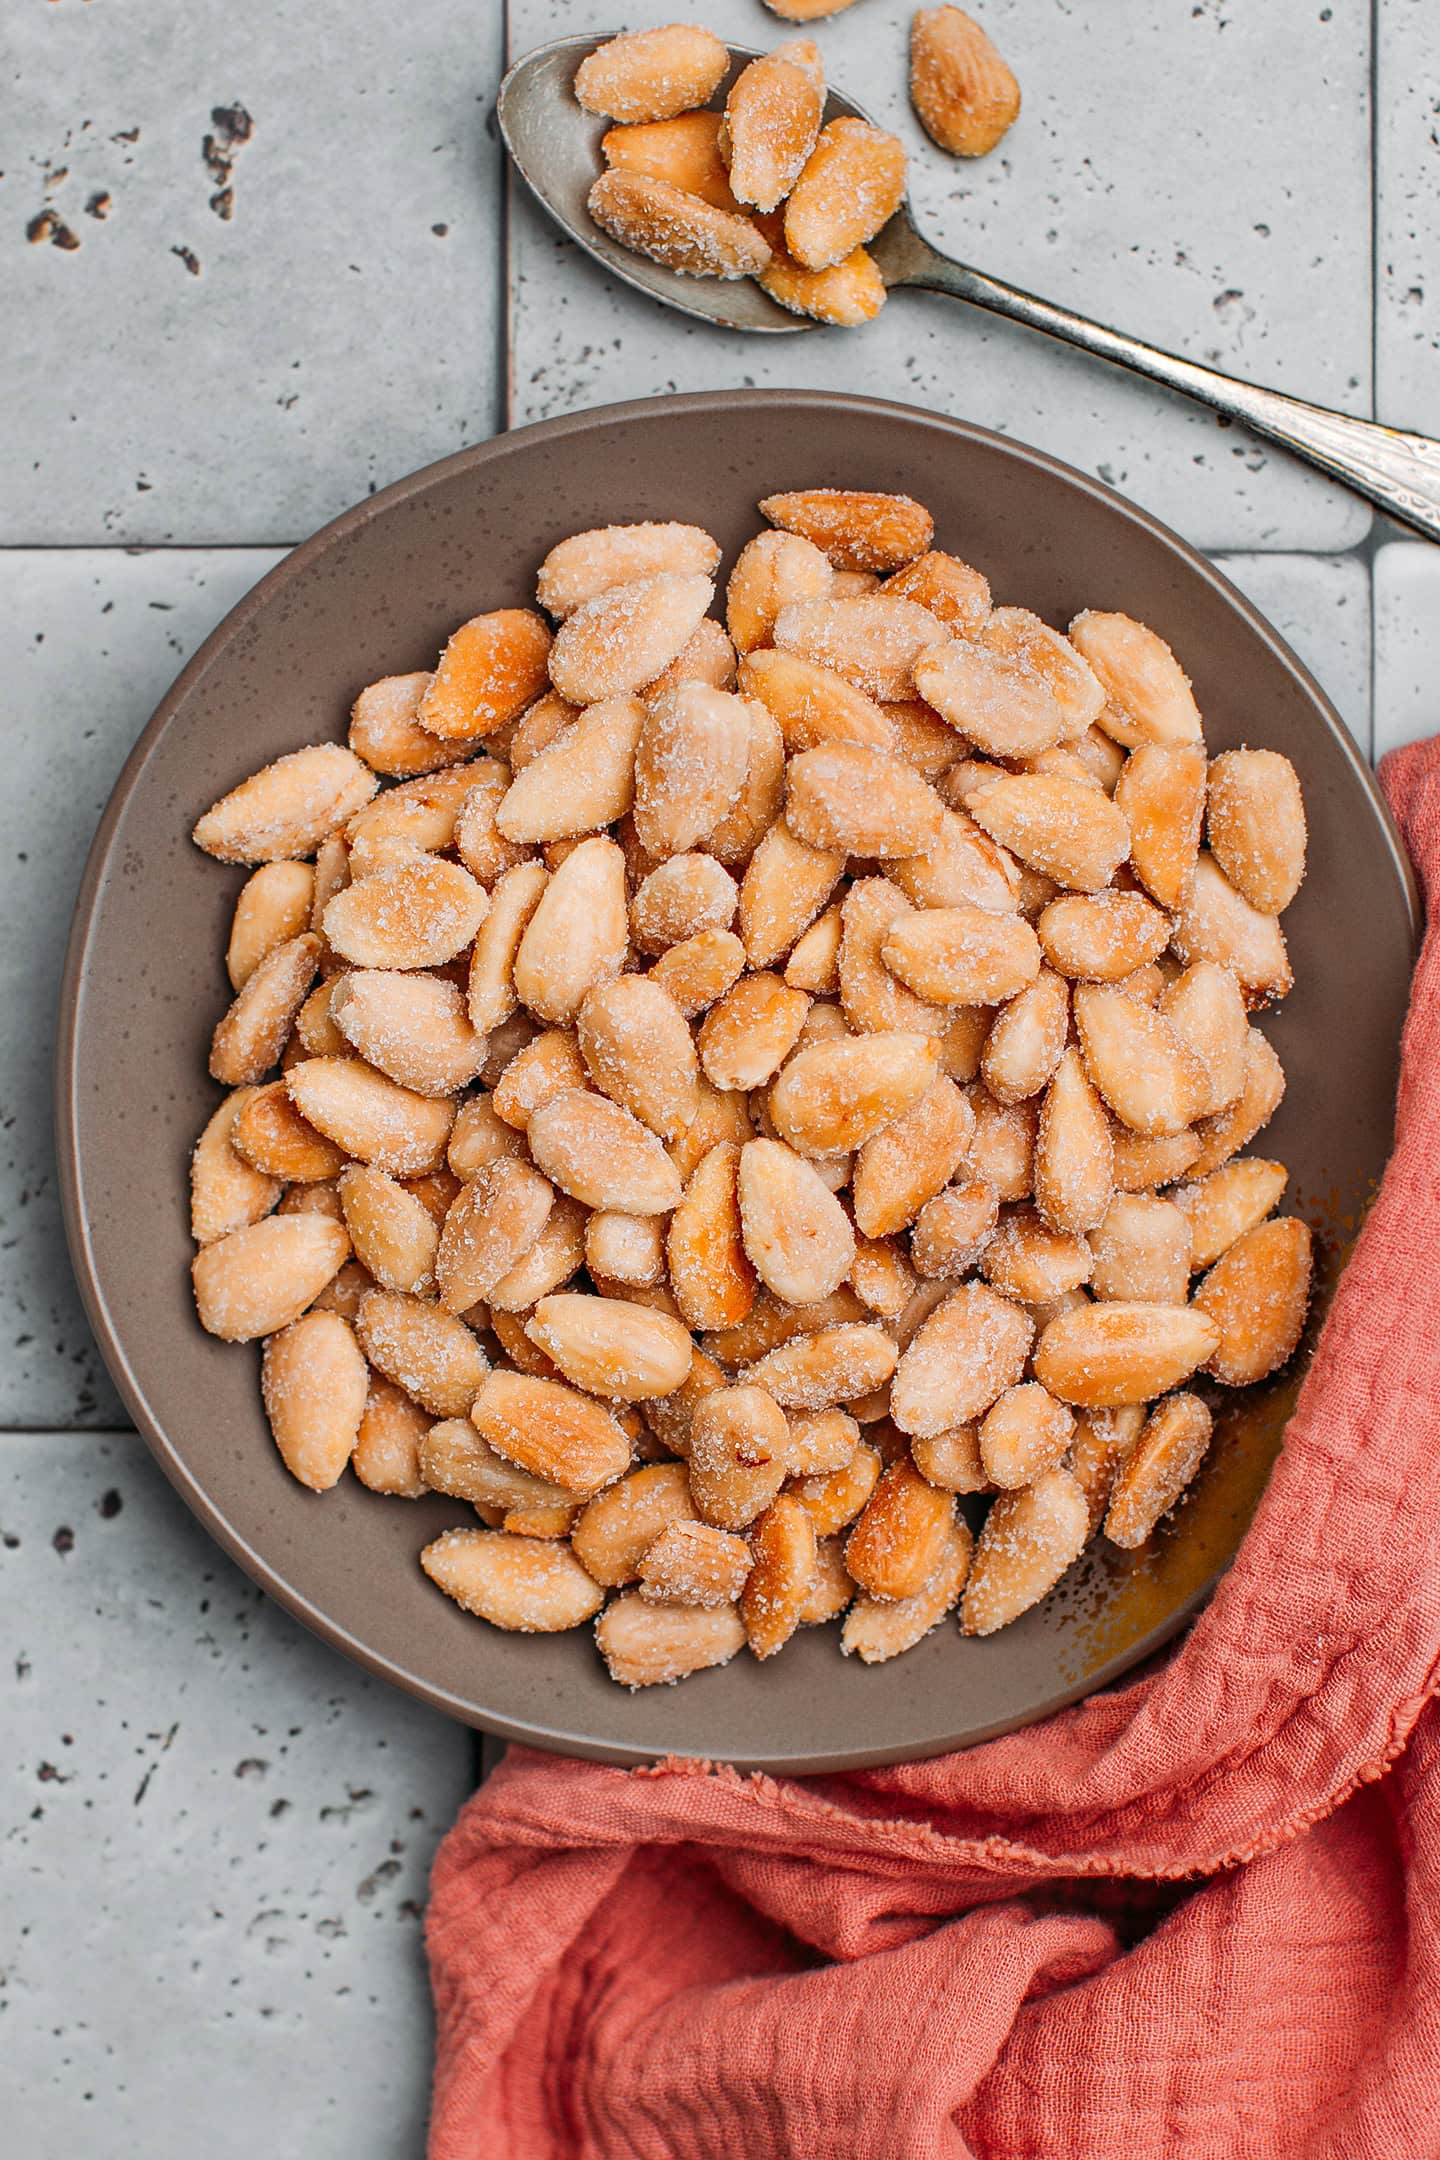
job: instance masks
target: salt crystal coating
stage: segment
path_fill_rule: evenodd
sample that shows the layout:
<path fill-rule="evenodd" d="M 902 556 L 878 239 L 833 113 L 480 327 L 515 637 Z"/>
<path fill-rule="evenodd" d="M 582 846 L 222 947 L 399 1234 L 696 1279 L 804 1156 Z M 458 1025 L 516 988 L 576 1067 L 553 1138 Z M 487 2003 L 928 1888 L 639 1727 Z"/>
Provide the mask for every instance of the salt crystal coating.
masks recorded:
<path fill-rule="evenodd" d="M 905 198 L 907 155 L 898 137 L 857 118 L 843 116 L 825 125 L 786 203 L 784 231 L 787 248 L 801 265 L 816 272 L 835 266 L 878 234 Z M 883 562 L 853 565 L 872 568 L 894 567 Z"/>
<path fill-rule="evenodd" d="M 430 1579 L 464 1609 L 509 1630 L 525 1632 L 555 1632 L 575 1627 L 595 1614 L 603 1602 L 603 1592 L 589 1577 L 567 1544 L 478 1529 L 457 1529 L 446 1532 L 423 1549 L 420 1561 Z"/>
<path fill-rule="evenodd" d="M 602 830 L 624 815 L 633 802 L 636 749 L 645 720 L 645 709 L 634 697 L 616 697 L 591 706 L 536 754 L 512 780 L 494 815 L 495 830 L 514 843 L 547 842 Z"/>
<path fill-rule="evenodd" d="M 579 64 L 573 88 L 578 102 L 588 110 L 627 123 L 657 122 L 704 104 L 716 90 L 729 64 L 728 50 L 714 34 L 693 24 L 673 24 L 659 28 L 623 34 L 600 45 Z"/>
<path fill-rule="evenodd" d="M 1019 114 L 1021 99 L 1018 81 L 983 28 L 960 8 L 949 5 L 918 10 L 912 22 L 910 54 L 910 95 L 915 110 L 928 135 L 942 149 L 956 156 L 981 157 L 994 149 Z"/>
<path fill-rule="evenodd" d="M 1139 1437 L 1121 1463 L 1113 1485 L 1105 1520 L 1105 1533 L 1112 1543 L 1131 1550 L 1144 1543 L 1158 1523 L 1175 1505 L 1200 1468 L 1212 1437 L 1213 1421 L 1208 1407 L 1195 1395 L 1180 1392 L 1165 1399 L 1146 1421 Z"/>
<path fill-rule="evenodd" d="M 631 936 L 639 951 L 658 955 L 707 931 L 728 931 L 739 904 L 739 890 L 733 877 L 708 853 L 675 853 L 646 874 L 630 899 Z"/>
<path fill-rule="evenodd" d="M 378 784 L 373 774 L 351 751 L 337 744 L 325 743 L 288 753 L 232 789 L 198 820 L 192 834 L 195 844 L 223 861 L 256 863 L 302 858 L 314 853 L 319 844 L 372 796 Z"/>
<path fill-rule="evenodd" d="M 418 855 L 348 886 L 328 902 L 322 919 L 326 938 L 336 953 L 360 968 L 419 969 L 445 964 L 470 946 L 490 907 L 485 889 L 461 866 L 438 857 Z"/>
<path fill-rule="evenodd" d="M 579 605 L 563 622 L 550 653 L 550 677 L 562 696 L 581 706 L 636 691 L 654 679 L 682 650 L 707 610 L 713 591 L 712 580 L 704 574 L 665 572 L 602 591 Z"/>
<path fill-rule="evenodd" d="M 626 124 L 609 129 L 601 141 L 601 152 L 607 167 L 666 182 L 718 209 L 738 214 L 742 210 L 730 187 L 727 168 L 720 150 L 722 115 L 711 110 L 689 111 L 664 120 Z"/>
<path fill-rule="evenodd" d="M 779 612 L 774 632 L 776 646 L 833 670 L 873 698 L 898 700 L 917 694 L 916 666 L 922 655 L 948 640 L 945 626 L 916 601 L 879 591 L 852 598 L 819 598 L 790 603 Z"/>
<path fill-rule="evenodd" d="M 734 279 L 763 272 L 772 253 L 762 234 L 743 216 L 718 208 L 664 180 L 612 169 L 601 175 L 588 191 L 587 206 L 594 221 L 621 245 L 688 276 Z"/>
<path fill-rule="evenodd" d="M 600 593 L 656 575 L 697 573 L 712 576 L 719 563 L 721 549 L 712 537 L 700 527 L 673 521 L 609 526 L 570 536 L 551 549 L 542 562 L 537 577 L 536 593 L 540 606 L 557 619 L 563 619 Z"/>
<path fill-rule="evenodd" d="M 992 1505 L 978 1539 L 962 1606 L 962 1628 L 967 1635 L 987 1635 L 1012 1622 L 1047 1594 L 1082 1549 L 1089 1531 L 1089 1513 L 1084 1493 L 1073 1476 L 1057 1466 L 1020 1491 L 1000 1495 Z"/>
<path fill-rule="evenodd" d="M 473 740 L 494 733 L 520 714 L 544 689 L 552 634 L 539 616 L 529 609 L 510 608 L 476 616 L 456 630 L 443 651 L 416 713 L 420 726 L 440 738 Z"/>
<path fill-rule="evenodd" d="M 773 211 L 792 190 L 817 140 L 823 108 L 823 86 L 810 71 L 780 50 L 747 64 L 728 93 L 725 110 L 725 139 L 731 188 L 740 201 L 763 211 Z"/>
<path fill-rule="evenodd" d="M 703 840 L 735 804 L 747 769 L 750 739 L 750 717 L 743 699 L 704 683 L 684 681 L 653 706 L 644 721 L 633 757 L 635 836 L 649 857 L 660 859 L 684 852 Z"/>

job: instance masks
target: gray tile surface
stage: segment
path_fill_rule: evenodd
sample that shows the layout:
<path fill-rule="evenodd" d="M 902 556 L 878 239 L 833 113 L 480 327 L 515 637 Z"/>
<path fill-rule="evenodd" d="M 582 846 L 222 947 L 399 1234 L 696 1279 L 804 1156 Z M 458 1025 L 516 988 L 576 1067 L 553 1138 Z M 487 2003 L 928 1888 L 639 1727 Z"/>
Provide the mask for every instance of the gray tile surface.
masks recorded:
<path fill-rule="evenodd" d="M 1294 649 L 1334 703 L 1360 748 L 1368 755 L 1371 749 L 1371 575 L 1363 555 L 1218 555 L 1217 566 L 1237 585 Z M 1257 716 L 1256 737 L 1263 736 L 1263 716 Z"/>
<path fill-rule="evenodd" d="M 1432 0 L 1380 0 L 1378 14 L 1377 94 L 1381 119 L 1377 137 L 1377 403 L 1380 414 L 1390 422 L 1440 435 L 1440 15 Z"/>
<path fill-rule="evenodd" d="M 1392 543 L 1378 551 L 1375 566 L 1375 752 L 1377 756 L 1406 742 L 1440 732 L 1440 549 L 1422 544 Z"/>
<path fill-rule="evenodd" d="M 1308 0 L 1268 0 L 1264 7 L 1085 8 L 1066 0 L 991 0 L 984 19 L 1019 75 L 1026 103 L 1016 127 L 993 157 L 971 164 L 946 158 L 922 137 L 905 93 L 905 11 L 868 1 L 814 28 L 831 73 L 908 142 L 916 210 L 939 243 L 999 275 L 1195 358 L 1355 413 L 1371 411 L 1369 10 Z M 1368 530 L 1369 509 L 1257 440 L 1127 376 L 937 297 L 900 292 L 866 329 L 766 339 L 710 330 L 616 286 L 553 231 L 518 187 L 513 227 L 513 342 L 516 421 L 663 390 L 798 383 L 885 395 L 999 426 L 1109 480 L 1205 547 L 1345 547 Z M 559 35 L 614 26 L 614 0 L 510 0 L 513 53 Z M 777 43 L 787 30 L 751 0 L 707 0 L 702 17 L 738 44 Z M 673 18 L 674 0 L 637 0 L 623 11 L 628 25 Z"/>
<path fill-rule="evenodd" d="M 261 550 L 137 553 L 59 549 L 0 553 L 0 710 L 7 769 L 0 796 L 0 1100 L 0 1426 L 101 1427 L 127 1422 L 85 1325 L 64 1248 L 52 1151 L 51 1071 L 60 973 L 75 893 L 94 827 L 125 756 L 157 701 L 190 652 L 280 554 Z"/>
<path fill-rule="evenodd" d="M 471 1736 L 359 1673 L 269 1603 L 193 1524 L 135 1436 L 36 1436 L 0 1440 L 0 1578 L 6 1603 L 0 1827 L 6 1889 L 0 1960 L 0 2145 L 16 2160 L 106 2160 L 197 2151 L 218 2160 L 297 2155 L 306 2160 L 408 2160 L 422 2151 L 431 2040 L 419 1918 L 434 1844 L 470 1785 Z"/>
<path fill-rule="evenodd" d="M 7 292 L 8 389 L 0 412 L 0 543 L 244 542 L 298 539 L 376 486 L 492 432 L 496 418 L 499 300 L 498 149 L 484 130 L 497 76 L 501 27 L 499 0 L 432 0 L 407 8 L 355 5 L 352 0 L 155 1 L 145 6 L 13 3 L 4 8 L 8 126 L 0 194 L 0 283 Z M 254 127 L 234 149 L 228 184 L 206 165 L 202 145 L 244 126 L 212 117 L 239 107 Z M 26 237 L 48 210 L 78 247 Z M 211 205 L 229 185 L 231 216 Z"/>

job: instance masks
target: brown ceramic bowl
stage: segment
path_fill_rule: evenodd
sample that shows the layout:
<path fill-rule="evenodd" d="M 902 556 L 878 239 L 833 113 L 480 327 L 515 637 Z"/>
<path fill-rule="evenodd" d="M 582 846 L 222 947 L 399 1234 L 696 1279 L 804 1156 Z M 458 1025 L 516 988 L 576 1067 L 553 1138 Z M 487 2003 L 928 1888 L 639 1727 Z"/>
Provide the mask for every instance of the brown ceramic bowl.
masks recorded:
<path fill-rule="evenodd" d="M 986 430 L 877 401 L 796 391 L 704 394 L 585 412 L 506 435 L 436 465 L 357 506 L 295 552 L 241 603 L 184 671 L 137 744 L 103 818 L 85 877 L 69 952 L 59 1064 L 59 1153 L 70 1247 L 96 1334 L 115 1381 L 168 1476 L 223 1547 L 291 1612 L 370 1669 L 485 1730 L 619 1763 L 676 1753 L 810 1772 L 932 1755 L 1034 1720 L 1116 1679 L 1177 1633 L 1232 1558 L 1267 1476 L 1297 1379 L 1293 1371 L 1228 1413 L 1198 1485 L 1143 1555 L 1096 1549 L 1048 1601 L 992 1640 L 964 1640 L 950 1621 L 898 1662 L 871 1670 L 840 1657 L 835 1626 L 808 1632 L 763 1670 L 748 1656 L 676 1687 L 626 1694 L 605 1677 L 587 1631 L 551 1639 L 502 1634 L 466 1615 L 427 1584 L 415 1557 L 425 1539 L 470 1511 L 439 1497 L 410 1505 L 373 1496 L 352 1479 L 317 1499 L 283 1471 L 260 1409 L 257 1350 L 220 1344 L 197 1326 L 188 1283 L 186 1156 L 217 1096 L 205 1073 L 209 1034 L 226 998 L 221 960 L 240 871 L 217 866 L 187 839 L 196 814 L 248 771 L 303 742 L 342 735 L 351 698 L 376 676 L 427 666 L 454 623 L 482 609 L 528 600 L 539 558 L 564 533 L 621 519 L 702 520 L 733 554 L 757 525 L 756 498 L 775 490 L 834 483 L 912 492 L 933 508 L 941 541 L 985 569 L 998 593 L 1064 625 L 1080 607 L 1122 608 L 1159 628 L 1191 671 L 1213 749 L 1254 740 L 1288 753 L 1301 773 L 1309 816 L 1312 872 L 1288 919 L 1298 988 L 1268 1026 L 1289 1072 L 1289 1095 L 1262 1146 L 1292 1166 L 1291 1198 L 1321 1232 L 1328 1279 L 1385 1163 L 1417 910 L 1405 861 L 1374 785 L 1332 707 L 1280 639 L 1214 569 L 1170 532 L 1093 480 Z"/>

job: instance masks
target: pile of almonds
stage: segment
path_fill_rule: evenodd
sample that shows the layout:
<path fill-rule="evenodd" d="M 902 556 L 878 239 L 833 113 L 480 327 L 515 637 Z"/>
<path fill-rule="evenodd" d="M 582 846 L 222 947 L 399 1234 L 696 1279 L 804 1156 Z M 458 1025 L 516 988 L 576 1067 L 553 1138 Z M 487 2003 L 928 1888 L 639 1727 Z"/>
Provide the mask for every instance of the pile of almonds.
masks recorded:
<path fill-rule="evenodd" d="M 589 192 L 588 206 L 597 224 L 625 247 L 690 276 L 752 277 L 784 308 L 834 324 L 854 326 L 874 318 L 887 296 L 882 274 L 866 249 L 905 198 L 907 157 L 898 137 L 854 116 L 824 122 L 825 82 L 821 53 L 812 38 L 787 42 L 742 68 L 720 111 L 707 109 L 731 67 L 731 52 L 713 32 L 693 24 L 673 24 L 614 37 L 587 55 L 575 75 L 575 97 L 586 110 L 617 122 L 601 140 L 606 168 Z M 982 155 L 996 144 L 1019 112 L 1019 85 L 980 26 L 956 7 L 920 10 L 911 29 L 911 91 L 916 110 L 933 141 L 957 155 Z M 835 12 L 841 0 L 779 0 L 775 11 L 796 22 Z"/>
<path fill-rule="evenodd" d="M 1242 1154 L 1282 1099 L 1281 1064 L 1250 1014 L 1291 987 L 1281 915 L 1304 875 L 1305 822 L 1293 767 L 1266 749 L 1207 754 L 1191 685 L 1160 636 L 1122 613 L 1085 611 L 1063 636 L 934 543 L 930 514 L 906 496 L 819 489 L 770 497 L 712 615 L 720 547 L 693 524 L 622 524 L 562 539 L 539 567 L 538 607 L 487 611 L 457 629 L 432 672 L 390 677 L 359 694 L 348 741 L 300 748 L 244 781 L 199 819 L 194 840 L 221 861 L 256 865 L 237 899 L 227 961 L 235 999 L 214 1031 L 210 1071 L 228 1090 L 193 1155 L 194 1290 L 202 1325 L 230 1341 L 264 1339 L 263 1400 L 285 1465 L 317 1492 L 353 1469 L 378 1494 L 448 1493 L 480 1517 L 427 1545 L 421 1564 L 451 1598 L 502 1628 L 555 1631 L 591 1620 L 613 1677 L 636 1686 L 782 1646 L 797 1627 L 844 1614 L 842 1648 L 874 1663 L 910 1648 L 958 1601 L 966 1633 L 995 1631 L 1043 1598 L 1096 1533 L 1137 1548 L 1179 1499 L 1206 1454 L 1213 1416 L 1192 1375 L 1235 1389 L 1265 1378 L 1296 1350 L 1310 1290 L 1310 1232 L 1275 1209 L 1285 1166 Z M 956 1496 L 992 1495 L 976 1536 Z"/>

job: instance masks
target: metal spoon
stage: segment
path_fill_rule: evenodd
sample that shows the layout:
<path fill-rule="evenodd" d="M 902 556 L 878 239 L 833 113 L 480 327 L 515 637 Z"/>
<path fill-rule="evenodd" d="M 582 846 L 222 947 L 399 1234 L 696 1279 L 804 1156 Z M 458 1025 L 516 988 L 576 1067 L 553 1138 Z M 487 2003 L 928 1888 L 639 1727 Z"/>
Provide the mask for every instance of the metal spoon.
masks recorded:
<path fill-rule="evenodd" d="M 1000 281 L 940 253 L 918 231 L 906 201 L 868 248 L 888 287 L 913 286 L 943 292 L 1017 321 L 1173 388 L 1274 440 L 1431 539 L 1440 539 L 1440 441 L 1332 411 L 1231 377 L 1161 350 Z M 509 70 L 500 87 L 497 118 L 511 158 L 538 199 L 569 236 L 618 278 L 679 310 L 730 329 L 764 333 L 797 333 L 823 326 L 779 308 L 753 281 L 688 277 L 622 248 L 595 224 L 587 210 L 586 195 L 603 166 L 599 142 L 609 123 L 586 112 L 574 99 L 573 80 L 580 61 L 607 38 L 582 35 L 537 48 Z M 871 118 L 862 107 L 831 89 L 824 116 Z M 715 101 L 756 51 L 731 46 L 733 66 Z"/>

